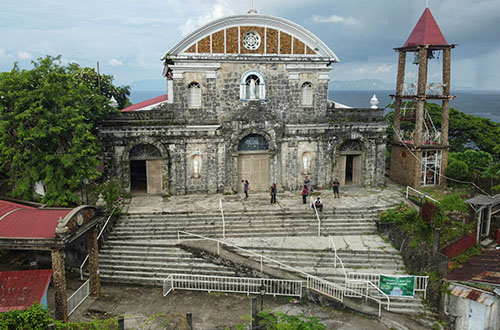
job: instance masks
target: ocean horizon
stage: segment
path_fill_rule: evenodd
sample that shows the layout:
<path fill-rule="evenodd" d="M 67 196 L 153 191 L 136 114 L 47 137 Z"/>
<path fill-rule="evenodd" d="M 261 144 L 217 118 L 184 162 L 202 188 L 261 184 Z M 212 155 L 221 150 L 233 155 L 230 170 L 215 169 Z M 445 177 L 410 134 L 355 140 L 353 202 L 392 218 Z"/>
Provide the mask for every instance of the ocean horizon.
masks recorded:
<path fill-rule="evenodd" d="M 460 90 L 452 91 L 452 95 L 456 95 L 456 98 L 450 102 L 449 106 L 467 114 L 489 119 L 500 124 L 500 91 Z M 394 94 L 395 90 L 329 90 L 329 99 L 333 101 L 355 108 L 370 108 L 370 100 L 374 94 L 378 97 L 380 108 L 385 108 L 393 102 L 389 94 Z M 147 100 L 160 95 L 164 94 L 164 91 L 158 90 L 131 90 L 130 100 L 134 104 Z M 441 104 L 440 101 L 435 103 Z"/>

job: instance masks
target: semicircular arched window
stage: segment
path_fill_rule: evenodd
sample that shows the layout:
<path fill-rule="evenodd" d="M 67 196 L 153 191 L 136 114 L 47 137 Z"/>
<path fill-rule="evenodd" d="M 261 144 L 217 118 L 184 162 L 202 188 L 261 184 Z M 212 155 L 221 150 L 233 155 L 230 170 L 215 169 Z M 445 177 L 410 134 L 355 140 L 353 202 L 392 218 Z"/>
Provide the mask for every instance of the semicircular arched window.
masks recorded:
<path fill-rule="evenodd" d="M 196 82 L 191 82 L 188 86 L 188 107 L 191 108 L 197 108 L 201 107 L 201 91 L 200 84 Z"/>
<path fill-rule="evenodd" d="M 308 107 L 312 106 L 313 102 L 313 95 L 312 91 L 313 91 L 312 83 L 308 82 L 306 82 L 302 84 L 301 89 L 301 105 L 304 106 Z"/>
<path fill-rule="evenodd" d="M 133 147 L 130 152 L 129 157 L 130 160 L 143 160 L 160 159 L 161 157 L 161 152 L 154 146 L 150 144 L 140 144 Z"/>
<path fill-rule="evenodd" d="M 266 139 L 262 136 L 257 134 L 250 134 L 241 140 L 238 146 L 238 151 L 251 151 L 264 150 L 268 150 L 268 143 Z"/>
<path fill-rule="evenodd" d="M 343 154 L 361 154 L 362 152 L 362 148 L 361 144 L 359 140 L 347 140 L 347 141 L 343 143 L 340 147 L 340 153 Z"/>

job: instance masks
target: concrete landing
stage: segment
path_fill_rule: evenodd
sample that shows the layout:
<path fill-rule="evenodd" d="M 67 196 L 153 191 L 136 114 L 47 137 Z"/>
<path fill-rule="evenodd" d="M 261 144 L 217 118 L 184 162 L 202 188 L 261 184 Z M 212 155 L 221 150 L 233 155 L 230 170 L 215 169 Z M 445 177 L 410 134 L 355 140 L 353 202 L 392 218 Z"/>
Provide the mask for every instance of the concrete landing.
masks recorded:
<path fill-rule="evenodd" d="M 230 212 L 276 210 L 295 211 L 311 211 L 308 198 L 308 203 L 303 205 L 301 191 L 278 191 L 277 204 L 270 204 L 270 194 L 266 192 L 256 192 L 250 191 L 249 198 L 245 200 L 243 194 L 226 195 L 222 194 L 201 194 L 165 197 L 160 195 L 149 195 L 143 194 L 133 195 L 130 204 L 126 204 L 123 211 L 130 214 L 153 213 L 198 212 L 219 212 L 219 199 L 221 199 L 224 211 Z M 318 195 L 322 198 L 324 205 L 324 213 L 331 213 L 339 209 L 351 209 L 382 208 L 391 206 L 403 200 L 402 187 L 389 182 L 384 188 L 342 187 L 340 193 L 340 198 L 334 198 L 331 190 L 314 191 L 314 200 Z"/>

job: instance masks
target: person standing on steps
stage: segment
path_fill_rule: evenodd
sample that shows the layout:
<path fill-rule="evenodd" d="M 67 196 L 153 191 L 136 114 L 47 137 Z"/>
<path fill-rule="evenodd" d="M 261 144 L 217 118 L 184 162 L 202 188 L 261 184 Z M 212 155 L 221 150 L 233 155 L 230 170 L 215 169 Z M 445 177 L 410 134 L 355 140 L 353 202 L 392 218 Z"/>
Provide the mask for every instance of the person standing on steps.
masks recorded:
<path fill-rule="evenodd" d="M 320 197 L 318 196 L 316 201 L 314 203 L 313 208 L 315 208 L 320 212 L 322 212 L 323 208 L 323 203 Z"/>
<path fill-rule="evenodd" d="M 307 186 L 305 183 L 302 190 L 302 196 L 303 204 L 306 204 L 306 200 L 308 195 L 308 191 Z"/>
<path fill-rule="evenodd" d="M 271 204 L 276 203 L 277 187 L 276 183 L 273 183 L 270 189 L 271 200 Z"/>
<path fill-rule="evenodd" d="M 248 199 L 248 192 L 250 188 L 249 189 L 249 184 L 248 180 L 242 180 L 243 186 L 243 190 L 245 195 L 245 199 Z"/>
<path fill-rule="evenodd" d="M 304 186 L 305 184 L 307 188 L 308 196 L 312 191 L 312 184 L 309 178 L 307 177 L 309 176 L 306 176 L 304 182 Z"/>
<path fill-rule="evenodd" d="M 340 184 L 337 178 L 336 178 L 333 183 L 333 186 L 334 198 L 340 198 L 339 193 L 339 188 Z"/>

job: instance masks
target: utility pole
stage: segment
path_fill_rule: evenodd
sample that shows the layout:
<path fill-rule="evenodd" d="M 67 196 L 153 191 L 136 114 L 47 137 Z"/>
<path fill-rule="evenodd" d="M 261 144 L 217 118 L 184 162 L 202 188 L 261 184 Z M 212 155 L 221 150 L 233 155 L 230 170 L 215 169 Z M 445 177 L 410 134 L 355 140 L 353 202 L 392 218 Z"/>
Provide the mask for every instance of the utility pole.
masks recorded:
<path fill-rule="evenodd" d="M 101 95 L 100 80 L 100 74 L 99 63 L 97 60 L 97 77 L 98 87 L 98 91 L 99 95 Z"/>

